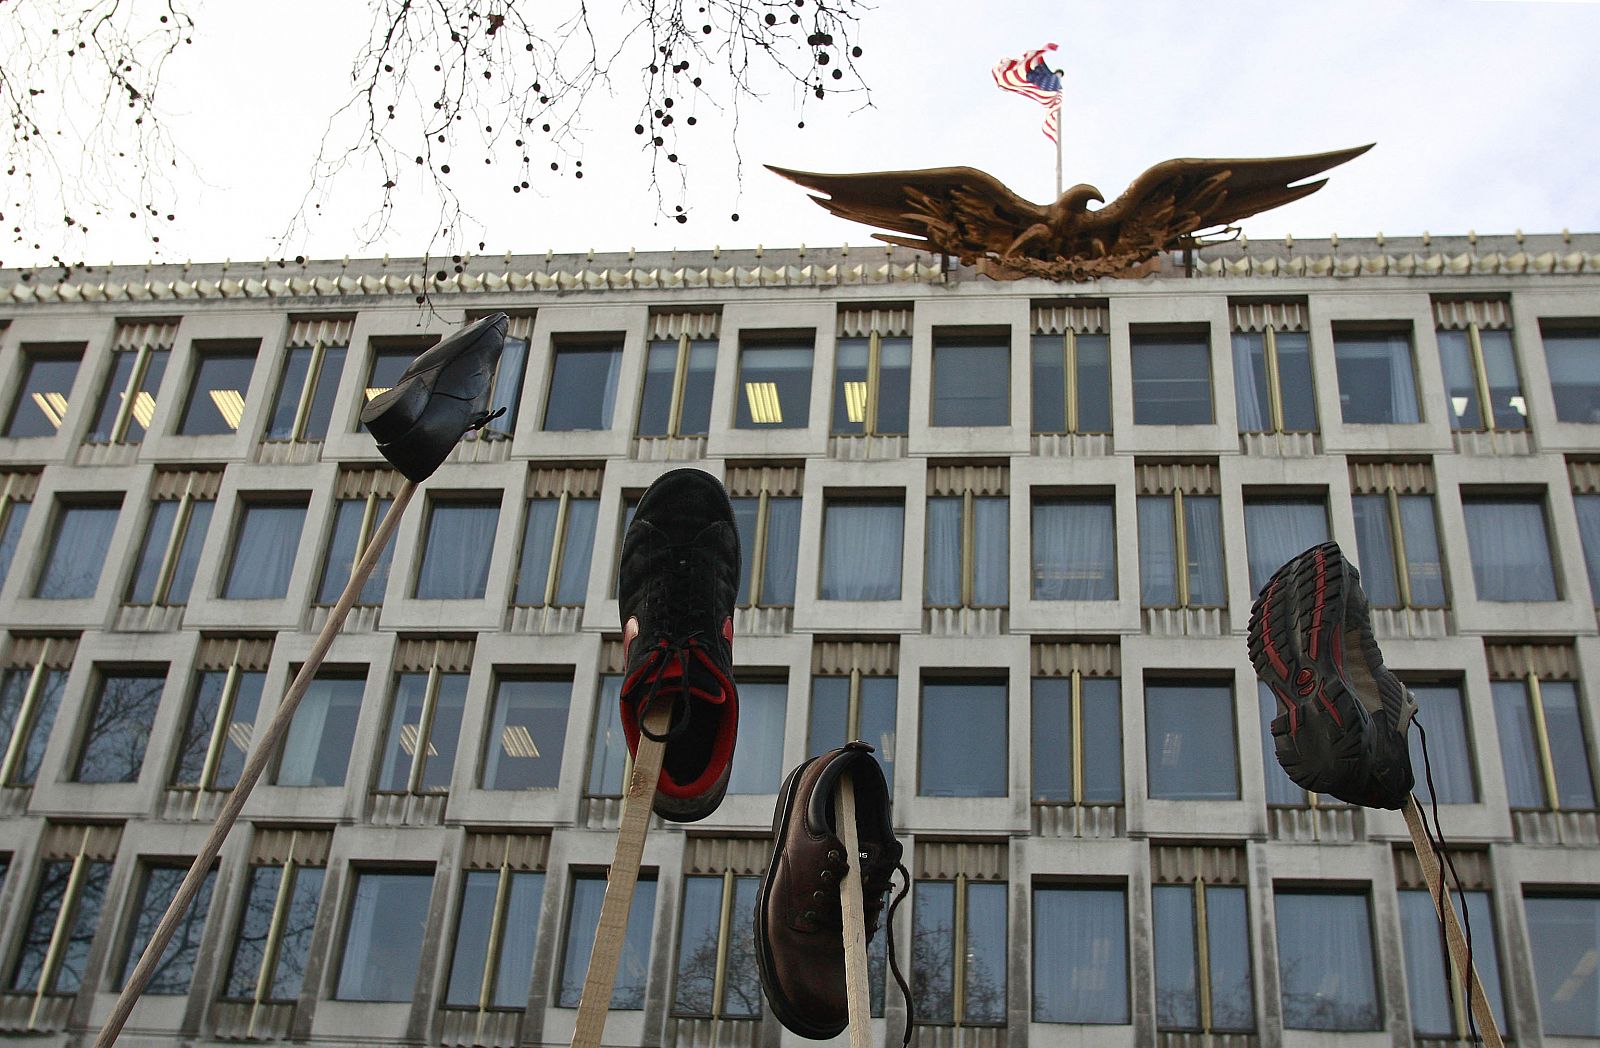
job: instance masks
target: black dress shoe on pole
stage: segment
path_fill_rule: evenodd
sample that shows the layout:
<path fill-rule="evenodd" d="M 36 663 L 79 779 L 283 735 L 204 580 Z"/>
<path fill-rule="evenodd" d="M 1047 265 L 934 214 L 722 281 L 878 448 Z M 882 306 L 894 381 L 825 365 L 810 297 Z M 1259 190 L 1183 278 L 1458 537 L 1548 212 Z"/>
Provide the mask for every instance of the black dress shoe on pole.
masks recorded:
<path fill-rule="evenodd" d="M 487 409 L 496 365 L 502 351 L 509 321 L 506 313 L 496 313 L 473 322 L 424 352 L 409 365 L 392 387 L 370 400 L 361 411 L 360 420 L 374 437 L 383 455 L 408 479 L 419 483 L 433 473 L 468 430 L 480 428 L 494 417 Z"/>

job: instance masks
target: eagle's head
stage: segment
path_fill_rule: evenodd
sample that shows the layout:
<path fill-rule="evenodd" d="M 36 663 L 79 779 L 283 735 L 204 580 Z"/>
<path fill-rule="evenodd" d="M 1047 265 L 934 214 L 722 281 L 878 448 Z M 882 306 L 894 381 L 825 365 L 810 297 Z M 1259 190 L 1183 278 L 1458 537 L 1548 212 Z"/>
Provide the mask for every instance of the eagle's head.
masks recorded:
<path fill-rule="evenodd" d="M 1104 198 L 1095 186 L 1080 183 L 1066 190 L 1055 203 L 1054 208 L 1067 213 L 1076 214 L 1086 211 L 1088 202 L 1104 203 Z"/>

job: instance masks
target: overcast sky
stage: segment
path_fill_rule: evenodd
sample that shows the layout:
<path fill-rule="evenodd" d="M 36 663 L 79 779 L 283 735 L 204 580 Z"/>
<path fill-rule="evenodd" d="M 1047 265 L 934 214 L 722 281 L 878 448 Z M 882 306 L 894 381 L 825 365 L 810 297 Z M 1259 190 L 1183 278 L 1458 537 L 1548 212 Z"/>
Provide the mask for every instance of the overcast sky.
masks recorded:
<path fill-rule="evenodd" d="M 882 0 L 863 22 L 861 69 L 871 88 L 871 108 L 843 98 L 808 104 L 801 130 L 793 89 L 779 87 L 741 114 L 742 179 L 735 177 L 728 122 L 702 103 L 691 159 L 687 225 L 663 219 L 645 189 L 649 166 L 632 131 L 636 104 L 624 95 L 590 107 L 582 179 L 544 173 L 528 192 L 512 196 L 504 172 L 462 174 L 458 187 L 483 224 L 488 252 L 518 252 L 865 244 L 870 231 L 830 216 L 760 163 L 838 172 L 971 164 L 994 174 L 1023 196 L 1043 203 L 1054 195 L 1054 150 L 1039 130 L 1041 107 L 995 88 L 989 72 L 995 61 L 1054 40 L 1065 83 L 1065 183 L 1089 182 L 1111 198 L 1145 167 L 1172 157 L 1287 155 L 1376 141 L 1373 151 L 1337 170 L 1319 195 L 1244 222 L 1250 238 L 1352 236 L 1600 229 L 1600 82 L 1595 76 L 1600 4 L 1591 0 L 1348 0 L 1285 3 L 1281 0 L 1045 0 L 977 6 L 969 0 Z M 366 25 L 361 3 L 296 0 L 240 4 L 198 4 L 196 42 L 174 62 L 162 102 L 198 177 L 182 176 L 179 221 L 162 224 L 159 256 L 139 231 L 98 230 L 87 246 L 63 245 L 88 261 L 200 260 L 419 254 L 436 209 L 405 196 L 393 229 L 381 242 L 364 246 L 352 231 L 373 201 L 353 180 L 306 236 L 275 244 L 305 189 L 311 159 Z M 33 254 L 5 244 L 5 265 L 47 261 L 59 242 Z"/>

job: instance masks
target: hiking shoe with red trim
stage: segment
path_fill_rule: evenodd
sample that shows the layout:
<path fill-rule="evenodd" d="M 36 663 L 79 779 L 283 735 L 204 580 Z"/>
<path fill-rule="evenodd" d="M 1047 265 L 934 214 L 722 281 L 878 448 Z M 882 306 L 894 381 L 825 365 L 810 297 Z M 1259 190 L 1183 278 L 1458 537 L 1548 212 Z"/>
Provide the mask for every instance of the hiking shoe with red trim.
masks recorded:
<path fill-rule="evenodd" d="M 662 769 L 652 810 L 664 819 L 683 822 L 702 820 L 716 810 L 726 792 L 737 733 L 738 699 L 732 672 L 733 611 L 740 579 L 740 548 L 733 512 L 723 484 L 703 470 L 684 468 L 665 473 L 645 491 L 624 539 L 618 585 L 625 668 L 620 714 L 630 753 L 636 753 L 645 713 L 659 705 L 670 710 Z"/>
<path fill-rule="evenodd" d="M 1278 761 L 1290 778 L 1304 789 L 1363 806 L 1398 809 L 1404 806 L 1415 782 L 1405 735 L 1418 707 L 1407 689 L 1385 666 L 1371 628 L 1368 606 L 1356 567 L 1347 561 L 1336 543 L 1329 542 L 1305 551 L 1280 568 L 1263 588 L 1252 609 L 1248 637 L 1250 655 L 1258 676 L 1271 687 L 1283 712 L 1270 725 Z"/>

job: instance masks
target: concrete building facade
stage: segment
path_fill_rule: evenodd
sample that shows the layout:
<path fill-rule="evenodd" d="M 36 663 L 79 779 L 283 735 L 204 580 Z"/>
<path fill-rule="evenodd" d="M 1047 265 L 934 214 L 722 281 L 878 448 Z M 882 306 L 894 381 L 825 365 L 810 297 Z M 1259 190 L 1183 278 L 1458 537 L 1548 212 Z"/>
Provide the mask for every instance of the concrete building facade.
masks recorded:
<path fill-rule="evenodd" d="M 568 1041 L 620 808 L 618 546 L 634 501 L 665 468 L 694 464 L 726 481 L 746 548 L 735 648 L 743 717 L 731 795 L 704 823 L 652 826 L 606 1044 L 799 1045 L 761 1006 L 749 921 L 783 771 L 852 735 L 879 746 L 914 887 L 893 928 L 925 1046 L 1364 1046 L 1456 1043 L 1468 1030 L 1461 980 L 1448 967 L 1402 819 L 1299 792 L 1273 763 L 1244 631 L 1263 574 L 1302 548 L 1332 537 L 1362 566 L 1387 661 L 1419 695 L 1440 822 L 1466 893 L 1478 965 L 1511 1039 L 1533 1047 L 1600 1043 L 1600 835 L 1595 737 L 1600 721 L 1600 235 L 1221 244 L 1138 282 L 998 283 L 896 248 L 472 258 L 428 268 L 415 259 L 0 273 L 0 1028 L 0 1035 L 74 1045 L 98 1029 L 132 963 L 400 483 L 356 421 L 362 403 L 425 347 L 472 316 L 504 309 L 513 332 L 493 396 L 509 411 L 422 486 L 123 1040 L 127 1043 L 562 1044 Z M 897 1039 L 906 1011 L 890 979 L 877 1037 Z"/>

